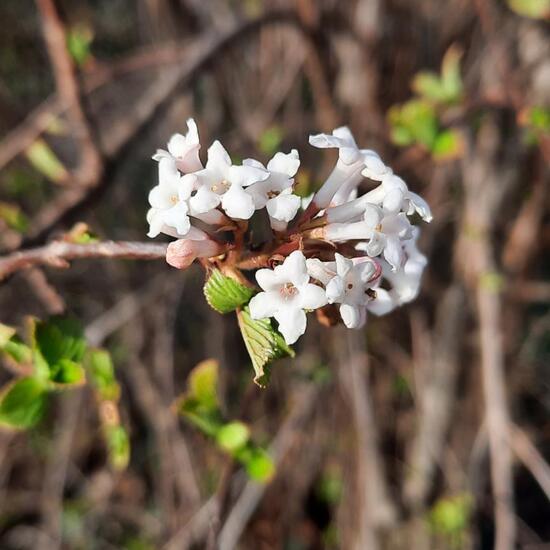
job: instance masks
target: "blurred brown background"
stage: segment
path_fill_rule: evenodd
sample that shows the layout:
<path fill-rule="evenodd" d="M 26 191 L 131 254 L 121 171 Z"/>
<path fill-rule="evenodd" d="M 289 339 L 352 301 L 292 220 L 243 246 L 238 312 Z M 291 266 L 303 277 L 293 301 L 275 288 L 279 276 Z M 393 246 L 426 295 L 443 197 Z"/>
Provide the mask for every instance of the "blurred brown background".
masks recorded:
<path fill-rule="evenodd" d="M 371 317 L 364 332 L 322 328 L 313 318 L 294 359 L 275 364 L 270 386 L 263 391 L 252 383 L 252 370 L 234 318 L 210 311 L 202 296 L 203 275 L 197 266 L 180 273 L 162 262 L 83 260 L 66 270 L 32 269 L 9 277 L 0 288 L 0 322 L 18 324 L 26 314 L 44 318 L 65 308 L 84 322 L 90 342 L 111 350 L 122 387 L 121 414 L 131 436 L 132 459 L 126 471 L 116 473 L 107 464 L 92 394 L 85 388 L 56 397 L 46 420 L 26 434 L 0 433 L 0 548 L 108 548 L 377 549 L 550 548 L 550 423 L 549 143 L 550 67 L 548 17 L 526 17 L 524 2 L 487 0 L 273 0 L 78 0 L 5 0 L 0 3 L 0 245 L 4 254 L 47 242 L 82 220 L 104 239 L 145 241 L 147 194 L 156 180 L 156 164 L 149 158 L 192 115 L 198 122 L 203 150 L 218 137 L 237 158 L 268 159 L 274 150 L 298 148 L 303 162 L 298 181 L 304 194 L 318 186 L 330 170 L 335 152 L 320 152 L 307 145 L 307 135 L 348 124 L 362 147 L 372 148 L 433 206 L 434 222 L 423 226 L 420 247 L 430 260 L 419 299 L 382 319 Z M 278 473 L 268 486 L 254 485 L 207 439 L 174 416 L 169 406 L 184 387 L 190 368 L 207 356 L 220 359 L 222 398 L 227 415 L 250 423 L 255 439 L 272 447 Z M 421 69 L 439 73 L 443 57 L 453 43 L 463 53 L 460 63 L 464 90 L 458 102 L 436 107 L 436 126 L 452 130 L 455 141 L 439 157 L 422 137 L 399 147 L 386 112 L 416 97 L 410 83 Z M 63 55 L 63 32 L 71 55 Z"/>

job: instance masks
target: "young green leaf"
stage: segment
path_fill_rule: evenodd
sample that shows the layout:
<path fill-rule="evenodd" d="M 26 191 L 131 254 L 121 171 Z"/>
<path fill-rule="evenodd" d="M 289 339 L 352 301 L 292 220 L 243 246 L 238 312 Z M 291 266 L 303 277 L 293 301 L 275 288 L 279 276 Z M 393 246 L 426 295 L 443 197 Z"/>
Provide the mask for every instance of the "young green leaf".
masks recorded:
<path fill-rule="evenodd" d="M 550 17 L 550 0 L 508 0 L 509 7 L 518 14 L 527 17 L 535 19 L 542 19 Z"/>
<path fill-rule="evenodd" d="M 17 232 L 22 233 L 26 231 L 29 225 L 29 221 L 25 215 L 17 205 L 4 202 L 0 202 L 0 218 L 4 221 L 7 226 Z"/>
<path fill-rule="evenodd" d="M 269 379 L 269 371 L 267 367 L 273 360 L 287 356 L 294 357 L 294 351 L 287 345 L 282 336 L 273 326 L 269 319 L 253 320 L 247 307 L 237 312 L 239 325 L 244 342 L 252 362 L 255 373 L 254 381 L 261 387 L 265 387 Z"/>
<path fill-rule="evenodd" d="M 106 401 L 118 401 L 120 394 L 120 387 L 116 379 L 114 368 L 111 357 L 108 351 L 101 349 L 93 349 L 88 351 L 85 362 L 85 366 L 89 374 L 90 380 L 97 392 L 100 400 Z"/>
<path fill-rule="evenodd" d="M 67 171 L 64 166 L 50 147 L 43 139 L 37 139 L 26 151 L 26 156 L 35 169 L 54 182 L 59 183 L 65 182 L 69 176 Z"/>
<path fill-rule="evenodd" d="M 231 312 L 248 303 L 250 299 L 255 293 L 254 289 L 244 285 L 233 278 L 223 274 L 219 269 L 213 270 L 204 287 L 204 293 L 207 301 L 212 308 L 223 314 Z"/>
<path fill-rule="evenodd" d="M 463 52 L 458 46 L 453 45 L 446 52 L 442 62 L 441 75 L 441 80 L 445 95 L 444 101 L 448 103 L 455 103 L 460 101 L 463 91 L 463 84 L 460 69 L 460 63 Z"/>
<path fill-rule="evenodd" d="M 82 360 L 86 349 L 86 343 L 81 326 L 76 320 L 68 318 L 58 317 L 54 317 L 47 321 L 37 323 L 35 329 L 34 338 L 36 347 L 41 353 L 45 360 L 51 367 L 63 359 L 73 361 L 78 363 Z"/>
<path fill-rule="evenodd" d="M 432 154 L 434 159 L 439 160 L 449 160 L 459 158 L 464 150 L 464 141 L 461 134 L 457 130 L 449 129 L 450 130 L 445 130 L 439 133 L 436 138 L 432 148 Z"/>
<path fill-rule="evenodd" d="M 105 438 L 107 445 L 109 460 L 113 467 L 117 470 L 123 470 L 127 467 L 130 457 L 130 440 L 127 432 L 123 426 L 119 425 L 114 425 L 112 426 L 105 426 L 104 431 Z"/>
<path fill-rule="evenodd" d="M 275 466 L 272 459 L 267 453 L 267 452 L 260 448 L 254 448 L 247 459 L 244 463 L 245 468 L 250 478 L 261 483 L 265 483 L 271 480 L 275 472 Z"/>
<path fill-rule="evenodd" d="M 54 384 L 55 389 L 63 389 L 70 388 L 84 384 L 86 379 L 84 369 L 80 364 L 68 359 L 63 358 L 50 367 L 50 379 Z"/>
<path fill-rule="evenodd" d="M 434 73 L 430 71 L 422 71 L 417 73 L 412 82 L 413 91 L 419 95 L 429 100 L 436 102 L 442 102 L 446 101 L 447 96 L 445 88 L 440 78 Z"/>
<path fill-rule="evenodd" d="M 2 425 L 16 429 L 24 429 L 34 426 L 42 417 L 46 406 L 47 398 L 47 389 L 41 381 L 33 377 L 28 377 L 17 380 L 5 387 L 0 396 L 0 425 Z"/>
<path fill-rule="evenodd" d="M 250 430 L 244 423 L 237 421 L 233 421 L 222 426 L 216 434 L 216 440 L 219 446 L 224 450 L 231 453 L 236 451 L 244 446 L 248 442 L 250 435 Z"/>

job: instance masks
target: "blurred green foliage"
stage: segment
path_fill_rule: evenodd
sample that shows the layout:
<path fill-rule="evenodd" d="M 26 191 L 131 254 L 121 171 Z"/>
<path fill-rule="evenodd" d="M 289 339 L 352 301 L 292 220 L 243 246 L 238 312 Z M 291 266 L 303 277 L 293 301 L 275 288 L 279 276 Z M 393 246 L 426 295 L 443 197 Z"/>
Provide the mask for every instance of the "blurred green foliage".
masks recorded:
<path fill-rule="evenodd" d="M 177 411 L 206 435 L 216 442 L 218 448 L 244 466 L 247 473 L 251 479 L 261 482 L 268 482 L 272 477 L 275 470 L 273 462 L 266 451 L 251 441 L 249 427 L 241 421 L 226 421 L 221 411 L 218 395 L 218 376 L 219 364 L 214 360 L 207 360 L 198 364 L 192 371 L 189 376 L 187 392 L 177 401 L 175 406 Z"/>
<path fill-rule="evenodd" d="M 527 17 L 537 19 L 550 18 L 550 0 L 507 0 L 510 8 L 518 14 Z"/>
<path fill-rule="evenodd" d="M 417 96 L 402 104 L 392 106 L 388 111 L 387 116 L 391 131 L 391 139 L 397 146 L 404 147 L 417 145 L 430 152 L 434 160 L 443 160 L 452 159 L 460 156 L 463 150 L 463 140 L 461 135 L 457 130 L 445 128 L 441 121 L 441 116 L 444 111 L 460 103 L 463 98 L 463 86 L 460 70 L 460 61 L 462 53 L 457 47 L 451 46 L 443 58 L 440 75 L 430 71 L 421 71 L 413 78 L 412 87 Z"/>
<path fill-rule="evenodd" d="M 470 494 L 465 493 L 449 497 L 440 499 L 434 504 L 429 514 L 428 521 L 434 533 L 443 537 L 446 542 L 448 548 L 463 548 L 469 525 L 473 504 L 473 500 Z"/>

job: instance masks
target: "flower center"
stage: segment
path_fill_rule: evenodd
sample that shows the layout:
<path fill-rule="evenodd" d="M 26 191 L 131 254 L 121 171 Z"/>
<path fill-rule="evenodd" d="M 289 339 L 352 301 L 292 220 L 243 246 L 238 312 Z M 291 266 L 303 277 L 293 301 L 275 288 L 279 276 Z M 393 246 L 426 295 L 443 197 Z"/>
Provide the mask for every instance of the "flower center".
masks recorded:
<path fill-rule="evenodd" d="M 222 193 L 228 190 L 231 184 L 226 180 L 225 179 L 213 185 L 212 184 L 211 190 L 216 193 Z"/>
<path fill-rule="evenodd" d="M 280 193 L 279 191 L 271 190 L 267 192 L 267 197 L 270 199 L 272 199 L 278 196 Z"/>
<path fill-rule="evenodd" d="M 178 203 L 179 201 L 179 199 L 177 195 L 174 195 L 170 196 L 170 202 L 174 205 Z"/>
<path fill-rule="evenodd" d="M 377 232 L 381 232 L 382 230 L 382 224 L 380 223 L 376 225 L 375 229 Z"/>
<path fill-rule="evenodd" d="M 298 293 L 298 289 L 291 283 L 290 282 L 285 284 L 281 287 L 280 292 L 281 296 L 285 299 L 288 299 L 294 296 Z"/>

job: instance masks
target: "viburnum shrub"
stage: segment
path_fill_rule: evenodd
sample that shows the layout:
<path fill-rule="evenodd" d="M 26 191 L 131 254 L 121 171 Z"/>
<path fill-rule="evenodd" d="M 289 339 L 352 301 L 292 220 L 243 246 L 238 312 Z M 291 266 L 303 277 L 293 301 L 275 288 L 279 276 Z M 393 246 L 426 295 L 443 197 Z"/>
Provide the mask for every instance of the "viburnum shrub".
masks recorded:
<path fill-rule="evenodd" d="M 176 239 L 167 248 L 166 262 L 179 269 L 185 269 L 197 260 L 206 270 L 205 296 L 210 305 L 222 314 L 236 310 L 241 331 L 260 385 L 264 385 L 268 377 L 267 365 L 275 358 L 294 354 L 290 347 L 306 330 L 308 312 L 316 311 L 323 324 L 333 324 L 338 317 L 350 330 L 364 327 L 368 312 L 382 316 L 417 296 L 423 271 L 427 261 L 417 248 L 416 243 L 420 230 L 410 222 L 413 216 L 429 222 L 432 217 L 428 204 L 385 164 L 374 150 L 359 149 L 348 127 L 337 128 L 330 134 L 311 135 L 308 142 L 316 148 L 338 148 L 338 161 L 319 191 L 304 200 L 294 192 L 295 177 L 300 165 L 299 153 L 293 148 L 289 153 L 277 152 L 266 166 L 254 159 L 246 159 L 238 166 L 218 140 L 209 147 L 205 164 L 200 157 L 200 142 L 196 122 L 189 118 L 187 135 L 176 134 L 171 137 L 166 150 L 158 150 L 153 159 L 158 161 L 159 181 L 149 194 L 150 209 L 147 216 L 150 238 L 163 233 Z M 254 277 L 245 275 L 243 271 L 254 272 Z"/>

